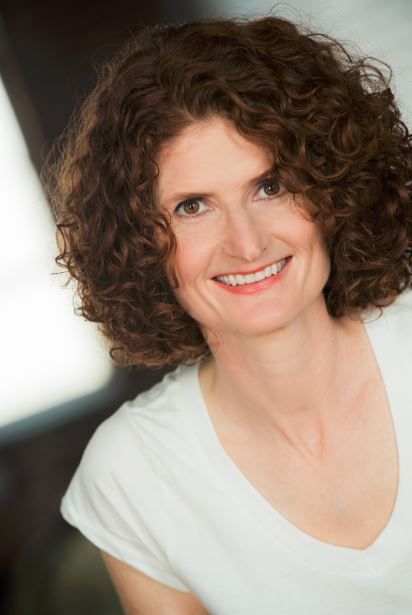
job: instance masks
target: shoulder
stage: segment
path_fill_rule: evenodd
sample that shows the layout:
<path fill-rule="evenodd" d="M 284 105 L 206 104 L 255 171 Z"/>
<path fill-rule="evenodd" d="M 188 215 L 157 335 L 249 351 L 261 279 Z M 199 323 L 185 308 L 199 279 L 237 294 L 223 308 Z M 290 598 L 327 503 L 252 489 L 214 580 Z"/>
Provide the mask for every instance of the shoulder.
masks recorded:
<path fill-rule="evenodd" d="M 163 583 L 179 590 L 188 591 L 170 568 L 165 552 L 169 539 L 168 525 L 165 512 L 165 494 L 161 475 L 156 461 L 161 458 L 163 467 L 172 465 L 177 452 L 182 448 L 179 394 L 181 384 L 189 374 L 184 370 L 178 370 L 168 375 L 159 383 L 133 400 L 125 403 L 96 429 L 85 450 L 79 465 L 62 500 L 61 512 L 66 521 L 77 528 L 93 543 L 104 552 Z"/>
<path fill-rule="evenodd" d="M 406 318 L 410 320 L 412 312 L 412 289 L 407 288 L 403 292 L 399 294 L 393 302 L 380 310 L 378 308 L 372 307 L 368 309 L 363 313 L 362 320 L 368 324 L 380 321 L 382 316 L 384 321 L 396 324 Z"/>
<path fill-rule="evenodd" d="M 406 289 L 400 294 L 392 304 L 383 309 L 386 322 L 392 327 L 405 335 L 406 332 L 411 331 L 412 334 L 412 289 Z"/>
<path fill-rule="evenodd" d="M 132 400 L 126 402 L 97 428 L 84 451 L 80 467 L 89 475 L 99 480 L 112 477 L 121 472 L 123 480 L 128 477 L 127 468 L 133 468 L 133 481 L 139 472 L 150 465 L 152 455 L 156 448 L 164 448 L 171 439 L 178 438 L 182 432 L 183 415 L 187 404 L 185 390 L 195 376 L 196 368 L 181 366 L 174 371 L 168 374 L 158 383 Z"/>
<path fill-rule="evenodd" d="M 374 347 L 380 356 L 382 363 L 391 362 L 396 357 L 398 361 L 405 361 L 405 365 L 409 365 L 412 357 L 412 289 L 406 289 L 389 305 L 380 310 L 376 308 L 368 311 L 363 319 L 371 338 L 374 343 Z"/>
<path fill-rule="evenodd" d="M 398 295 L 393 303 L 385 309 L 390 310 L 392 307 L 392 310 L 412 310 L 412 288 L 406 288 L 403 292 Z"/>
<path fill-rule="evenodd" d="M 73 525 L 86 528 L 90 535 L 95 536 L 98 527 L 108 537 L 109 528 L 115 528 L 117 535 L 135 541 L 137 516 L 145 526 L 151 527 L 162 522 L 160 517 L 163 506 L 162 484 L 159 469 L 173 463 L 182 447 L 184 431 L 180 414 L 181 384 L 191 373 L 179 368 L 174 372 L 167 375 L 156 385 L 133 400 L 126 402 L 97 428 L 86 447 L 79 465 L 62 500 L 62 514 Z M 109 540 L 91 540 L 103 548 Z M 106 547 L 106 551 L 115 555 L 114 550 Z"/>

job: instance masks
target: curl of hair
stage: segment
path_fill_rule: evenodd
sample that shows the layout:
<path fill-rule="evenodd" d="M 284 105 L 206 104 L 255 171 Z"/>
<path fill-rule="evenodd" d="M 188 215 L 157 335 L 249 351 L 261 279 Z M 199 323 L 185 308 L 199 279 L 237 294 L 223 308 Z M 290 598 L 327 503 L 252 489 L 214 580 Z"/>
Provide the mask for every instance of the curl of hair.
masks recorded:
<path fill-rule="evenodd" d="M 243 135 L 273 153 L 275 175 L 290 192 L 304 196 L 312 219 L 321 229 L 332 266 L 324 292 L 327 308 L 333 317 L 390 304 L 405 288 L 411 288 L 412 260 L 412 142 L 390 89 L 391 74 L 385 75 L 386 65 L 356 56 L 330 36 L 313 33 L 282 18 L 271 16 L 253 20 L 218 19 L 147 28 L 128 42 L 112 60 L 101 68 L 97 85 L 76 114 L 44 167 L 43 177 L 56 213 L 60 252 L 56 260 L 76 282 L 82 316 L 98 324 L 111 345 L 111 356 L 118 364 L 169 365 L 196 361 L 210 352 L 197 323 L 177 303 L 171 286 L 178 284 L 172 267 L 176 243 L 168 218 L 155 206 L 156 158 L 160 147 L 192 122 L 216 116 L 229 118 Z"/>

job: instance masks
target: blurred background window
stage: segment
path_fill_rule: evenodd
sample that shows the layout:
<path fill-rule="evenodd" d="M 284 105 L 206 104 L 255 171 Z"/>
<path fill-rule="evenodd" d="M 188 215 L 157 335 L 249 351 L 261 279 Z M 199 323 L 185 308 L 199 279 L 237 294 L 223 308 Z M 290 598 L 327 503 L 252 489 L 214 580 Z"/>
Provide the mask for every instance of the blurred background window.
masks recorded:
<path fill-rule="evenodd" d="M 64 288 L 65 274 L 53 275 L 59 268 L 54 264 L 55 248 L 53 219 L 2 81 L 0 79 L 0 332 L 0 427 L 76 398 L 92 393 L 105 385 L 112 375 L 113 370 L 102 341 L 93 325 L 74 315 L 73 300 L 73 287 Z"/>

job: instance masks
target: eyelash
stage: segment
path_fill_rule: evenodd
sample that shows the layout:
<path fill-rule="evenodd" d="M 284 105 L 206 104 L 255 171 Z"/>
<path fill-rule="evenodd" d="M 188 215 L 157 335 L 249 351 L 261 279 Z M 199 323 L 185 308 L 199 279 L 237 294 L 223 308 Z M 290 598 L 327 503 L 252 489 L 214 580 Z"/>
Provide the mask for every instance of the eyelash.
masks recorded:
<path fill-rule="evenodd" d="M 183 201 L 177 205 L 175 209 L 175 213 L 179 216 L 187 218 L 197 218 L 205 214 L 206 212 L 197 213 L 193 214 L 179 214 L 179 209 L 185 205 L 200 202 L 202 203 L 203 197 L 199 196 Z M 276 184 L 278 188 L 278 191 L 275 195 L 267 196 L 261 200 L 271 200 L 276 198 L 283 193 L 283 189 L 279 182 L 272 178 L 267 178 L 258 184 L 257 189 L 257 193 L 265 186 L 269 184 Z"/>

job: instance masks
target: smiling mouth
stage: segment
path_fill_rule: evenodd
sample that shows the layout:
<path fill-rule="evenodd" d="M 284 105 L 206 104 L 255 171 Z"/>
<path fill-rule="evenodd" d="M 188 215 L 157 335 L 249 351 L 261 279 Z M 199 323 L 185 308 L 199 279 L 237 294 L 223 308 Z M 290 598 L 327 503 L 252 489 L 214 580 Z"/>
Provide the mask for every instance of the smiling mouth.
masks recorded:
<path fill-rule="evenodd" d="M 258 282 L 270 277 L 278 275 L 292 257 L 293 256 L 288 256 L 253 273 L 245 274 L 229 274 L 221 276 L 217 276 L 212 278 L 228 286 L 239 286 Z"/>

